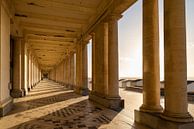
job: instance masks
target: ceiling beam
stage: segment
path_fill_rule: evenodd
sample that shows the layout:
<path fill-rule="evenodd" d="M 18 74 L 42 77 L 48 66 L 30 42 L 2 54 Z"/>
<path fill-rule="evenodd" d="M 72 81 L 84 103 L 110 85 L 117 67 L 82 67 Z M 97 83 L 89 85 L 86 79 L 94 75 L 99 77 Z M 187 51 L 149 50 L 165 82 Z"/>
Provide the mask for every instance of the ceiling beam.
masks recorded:
<path fill-rule="evenodd" d="M 15 0 L 15 4 L 17 7 L 21 7 L 21 6 L 24 8 L 20 8 L 20 9 L 33 8 L 45 10 L 51 10 L 63 12 L 65 11 L 65 12 L 70 13 L 83 14 L 81 15 L 88 14 L 94 14 L 95 12 L 94 8 L 93 8 L 89 6 L 80 5 L 79 3 L 75 4 L 62 3 L 45 0 L 33 0 L 33 2 L 29 2 L 29 0 Z"/>
<path fill-rule="evenodd" d="M 57 31 L 43 30 L 32 29 L 34 28 L 30 29 L 24 29 L 24 33 L 27 35 L 35 35 L 50 36 L 57 36 L 72 37 L 77 37 L 77 34 L 73 32 L 74 33 L 67 31 L 62 30 L 64 31 L 58 31 L 57 29 Z"/>

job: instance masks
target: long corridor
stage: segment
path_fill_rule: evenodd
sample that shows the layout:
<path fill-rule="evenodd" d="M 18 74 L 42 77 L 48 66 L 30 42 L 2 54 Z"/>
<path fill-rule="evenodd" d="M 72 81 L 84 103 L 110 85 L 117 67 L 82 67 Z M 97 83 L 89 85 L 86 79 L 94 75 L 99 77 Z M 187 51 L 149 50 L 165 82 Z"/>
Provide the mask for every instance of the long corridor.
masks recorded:
<path fill-rule="evenodd" d="M 60 129 L 118 129 L 146 129 L 137 125 L 133 125 L 133 112 L 134 108 L 139 105 L 133 105 L 129 110 L 128 106 L 120 112 L 116 112 L 112 110 L 105 108 L 102 106 L 92 102 L 88 100 L 88 96 L 81 96 L 74 93 L 73 90 L 68 89 L 61 85 L 52 81 L 48 80 L 42 80 L 26 97 L 14 99 L 14 108 L 7 116 L 0 118 L 0 125 L 1 125 L 0 129 Z M 137 103 L 137 100 L 131 99 L 131 103 Z M 140 96 L 136 99 L 141 98 Z"/>

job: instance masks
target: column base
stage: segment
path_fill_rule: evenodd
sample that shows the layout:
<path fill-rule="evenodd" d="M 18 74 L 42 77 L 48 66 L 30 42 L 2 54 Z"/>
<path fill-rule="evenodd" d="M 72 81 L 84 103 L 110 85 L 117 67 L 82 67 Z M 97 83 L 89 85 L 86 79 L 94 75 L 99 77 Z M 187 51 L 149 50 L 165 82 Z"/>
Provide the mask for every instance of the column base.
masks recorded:
<path fill-rule="evenodd" d="M 153 113 L 162 113 L 163 112 L 163 108 L 160 106 L 151 106 L 143 105 L 140 107 L 140 111 L 144 112 Z"/>
<path fill-rule="evenodd" d="M 89 94 L 89 99 L 106 107 L 116 111 L 121 111 L 124 107 L 124 99 L 123 101 L 120 97 L 112 98 L 105 97 L 98 95 L 96 94 L 98 93 L 93 93 L 93 92 Z"/>
<path fill-rule="evenodd" d="M 14 99 L 15 98 L 23 97 L 24 95 L 24 91 L 20 89 L 14 89 L 11 91 L 11 95 Z"/>
<path fill-rule="evenodd" d="M 161 113 L 152 113 L 144 112 L 136 110 L 135 111 L 135 122 L 136 122 L 143 125 L 147 126 L 153 129 L 193 129 L 194 125 L 194 122 L 183 123 L 179 122 L 175 122 L 163 119 L 162 117 L 161 119 Z"/>
<path fill-rule="evenodd" d="M 193 122 L 193 118 L 189 113 L 183 114 L 173 114 L 166 111 L 164 111 L 164 112 L 161 116 L 162 118 L 170 121 L 177 122 L 181 122 L 185 123 L 189 122 Z"/>
<path fill-rule="evenodd" d="M 13 99 L 11 97 L 2 102 L 0 100 L 0 117 L 2 117 L 6 115 L 12 108 L 13 104 Z"/>
<path fill-rule="evenodd" d="M 81 96 L 85 96 L 89 95 L 89 89 L 87 88 L 79 88 L 81 87 L 77 88 L 74 90 L 77 94 L 83 95 Z"/>

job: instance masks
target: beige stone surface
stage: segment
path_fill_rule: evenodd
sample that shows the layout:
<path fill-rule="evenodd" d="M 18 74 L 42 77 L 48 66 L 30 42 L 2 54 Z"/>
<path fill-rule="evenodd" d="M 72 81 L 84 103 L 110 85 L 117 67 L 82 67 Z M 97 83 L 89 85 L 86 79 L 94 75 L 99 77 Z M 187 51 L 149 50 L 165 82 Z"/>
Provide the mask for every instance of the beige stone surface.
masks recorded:
<path fill-rule="evenodd" d="M 164 24 L 164 48 L 165 70 L 165 105 L 164 118 L 174 121 L 184 122 L 188 122 L 193 120 L 188 112 L 187 91 L 187 72 L 186 51 L 186 29 L 185 4 L 185 0 L 165 0 L 164 9 L 164 15 L 165 19 Z"/>
<path fill-rule="evenodd" d="M 162 109 L 160 105 L 160 77 L 159 58 L 159 27 L 158 4 L 158 0 L 149 0 L 145 1 L 145 0 L 143 2 L 143 104 L 140 108 L 140 110 L 148 112 L 162 112 Z"/>
<path fill-rule="evenodd" d="M 106 23 L 102 23 L 96 28 L 95 33 L 95 45 L 91 47 L 95 47 L 95 57 L 93 57 L 93 60 L 95 60 L 95 64 L 93 68 L 95 69 L 95 75 L 93 79 L 95 80 L 94 82 L 95 92 L 101 95 L 101 96 L 105 96 L 107 95 L 108 81 L 108 48 L 108 24 Z"/>
<path fill-rule="evenodd" d="M 108 17 L 108 53 L 105 54 L 108 55 L 108 83 L 107 92 L 107 96 L 111 98 L 118 98 L 119 96 L 119 92 L 118 88 L 119 84 L 118 83 L 119 77 L 119 72 L 118 49 L 118 20 L 121 16 L 117 14 L 113 14 Z"/>
<path fill-rule="evenodd" d="M 135 125 L 133 121 L 133 112 L 134 108 L 139 109 L 137 108 L 141 105 L 142 99 L 141 100 L 142 95 L 138 93 L 130 92 L 121 90 L 120 92 L 122 97 L 126 99 L 126 108 L 120 112 L 116 112 L 106 108 L 93 102 L 89 101 L 87 96 L 82 96 L 75 94 L 72 90 L 68 90 L 68 89 L 52 81 L 44 80 L 39 83 L 29 94 L 28 96 L 14 100 L 14 110 L 4 117 L 0 119 L 1 129 L 8 129 L 6 128 L 14 129 L 18 128 L 22 129 L 27 128 L 40 128 L 51 129 L 56 128 L 71 129 L 69 128 L 78 129 L 80 126 L 84 129 L 88 129 L 89 127 L 93 129 L 149 129 L 140 125 Z"/>

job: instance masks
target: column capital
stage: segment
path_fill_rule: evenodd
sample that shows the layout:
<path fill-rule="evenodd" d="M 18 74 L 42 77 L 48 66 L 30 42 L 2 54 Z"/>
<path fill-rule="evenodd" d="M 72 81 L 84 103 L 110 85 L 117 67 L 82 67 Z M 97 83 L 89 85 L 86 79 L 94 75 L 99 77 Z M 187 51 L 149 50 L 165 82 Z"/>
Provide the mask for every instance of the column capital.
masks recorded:
<path fill-rule="evenodd" d="M 115 13 L 112 13 L 108 15 L 105 19 L 106 22 L 118 21 L 121 17 L 122 18 L 123 15 Z"/>

